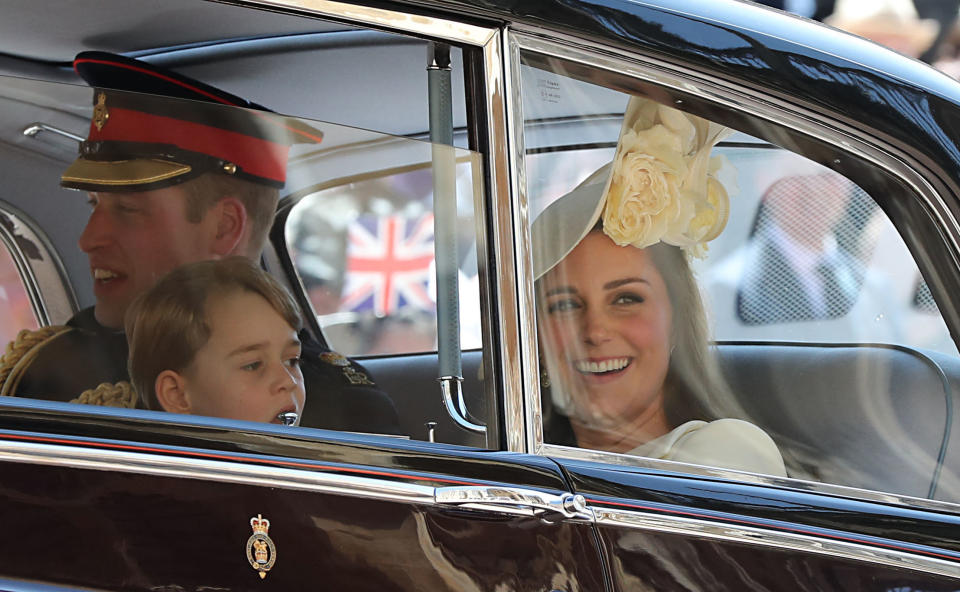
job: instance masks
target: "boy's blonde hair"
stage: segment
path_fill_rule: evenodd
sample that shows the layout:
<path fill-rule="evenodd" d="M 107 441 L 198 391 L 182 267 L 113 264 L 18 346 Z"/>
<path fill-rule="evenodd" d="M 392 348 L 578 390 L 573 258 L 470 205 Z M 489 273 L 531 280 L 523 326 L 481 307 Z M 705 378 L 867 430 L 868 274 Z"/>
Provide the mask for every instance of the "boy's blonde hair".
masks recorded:
<path fill-rule="evenodd" d="M 169 273 L 149 290 L 139 296 L 130 307 L 125 320 L 125 329 L 129 347 L 128 369 L 131 381 L 146 409 L 163 410 L 156 396 L 154 388 L 158 375 L 166 369 L 181 373 L 190 365 L 199 349 L 205 345 L 211 333 L 206 314 L 206 307 L 211 298 L 224 296 L 238 292 L 249 292 L 262 296 L 293 329 L 298 331 L 304 326 L 296 305 L 287 290 L 268 274 L 245 257 L 232 257 L 226 259 L 193 263 L 182 266 Z"/>

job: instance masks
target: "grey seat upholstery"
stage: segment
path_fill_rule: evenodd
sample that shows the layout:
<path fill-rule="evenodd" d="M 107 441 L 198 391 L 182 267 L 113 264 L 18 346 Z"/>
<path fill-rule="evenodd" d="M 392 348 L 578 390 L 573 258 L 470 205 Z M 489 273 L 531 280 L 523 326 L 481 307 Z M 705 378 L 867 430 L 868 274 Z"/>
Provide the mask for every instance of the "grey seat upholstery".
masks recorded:
<path fill-rule="evenodd" d="M 950 435 L 956 412 L 960 361 L 947 356 L 888 345 L 843 345 L 760 343 L 724 343 L 717 346 L 722 370 L 749 419 L 767 431 L 780 446 L 792 476 L 825 482 L 918 497 L 927 497 L 936 478 L 935 499 L 960 501 L 957 474 L 960 463 L 960 447 Z"/>
<path fill-rule="evenodd" d="M 432 353 L 363 359 L 363 364 L 371 373 L 380 388 L 389 394 L 398 410 L 401 432 L 417 440 L 427 440 L 427 422 L 436 422 L 435 435 L 436 441 L 471 446 L 484 447 L 485 443 L 483 437 L 458 427 L 445 410 L 438 381 L 439 371 L 437 355 Z M 462 387 L 468 410 L 481 420 L 488 421 L 491 416 L 490 406 L 484 397 L 483 387 L 479 378 L 481 351 L 467 351 L 462 354 L 462 367 L 464 379 Z"/>

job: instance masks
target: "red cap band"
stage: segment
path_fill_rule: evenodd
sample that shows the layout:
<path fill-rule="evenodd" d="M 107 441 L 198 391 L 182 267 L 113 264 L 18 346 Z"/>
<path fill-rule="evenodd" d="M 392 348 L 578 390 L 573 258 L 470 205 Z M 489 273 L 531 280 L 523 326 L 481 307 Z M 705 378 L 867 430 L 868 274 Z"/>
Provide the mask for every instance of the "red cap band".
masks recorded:
<path fill-rule="evenodd" d="M 237 165 L 244 174 L 284 183 L 289 146 L 239 133 L 199 123 L 132 110 L 114 107 L 109 109 L 109 117 L 100 130 L 91 122 L 88 141 L 109 141 L 166 144 L 174 145 L 184 150 L 212 156 Z"/>

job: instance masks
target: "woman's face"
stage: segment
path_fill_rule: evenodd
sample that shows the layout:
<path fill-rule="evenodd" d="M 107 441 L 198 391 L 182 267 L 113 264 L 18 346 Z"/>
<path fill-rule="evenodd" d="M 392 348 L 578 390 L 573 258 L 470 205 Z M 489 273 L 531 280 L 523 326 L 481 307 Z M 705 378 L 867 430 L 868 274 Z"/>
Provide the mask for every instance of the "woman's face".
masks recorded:
<path fill-rule="evenodd" d="M 653 411 L 652 406 L 662 406 L 663 385 L 668 369 L 671 346 L 672 309 L 664 281 L 647 251 L 631 247 L 618 247 L 603 232 L 589 233 L 572 252 L 543 278 L 538 296 L 542 315 L 541 330 L 552 379 L 568 392 L 574 403 L 574 415 L 582 422 L 616 424 L 638 420 Z"/>

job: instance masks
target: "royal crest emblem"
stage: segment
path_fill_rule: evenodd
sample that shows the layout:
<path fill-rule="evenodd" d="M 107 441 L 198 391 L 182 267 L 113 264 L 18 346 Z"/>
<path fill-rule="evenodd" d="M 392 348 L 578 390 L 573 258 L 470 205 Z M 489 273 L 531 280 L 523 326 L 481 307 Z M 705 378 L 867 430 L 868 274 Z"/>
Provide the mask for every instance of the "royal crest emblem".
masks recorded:
<path fill-rule="evenodd" d="M 267 573 L 273 566 L 276 560 L 276 548 L 268 533 L 270 521 L 259 514 L 249 520 L 254 533 L 249 538 L 246 545 L 246 554 L 251 567 L 258 571 L 261 579 L 265 578 Z"/>
<path fill-rule="evenodd" d="M 105 125 L 109 117 L 109 112 L 106 106 L 106 94 L 100 91 L 97 95 L 96 103 L 94 109 L 92 120 L 98 131 L 101 131 Z"/>

